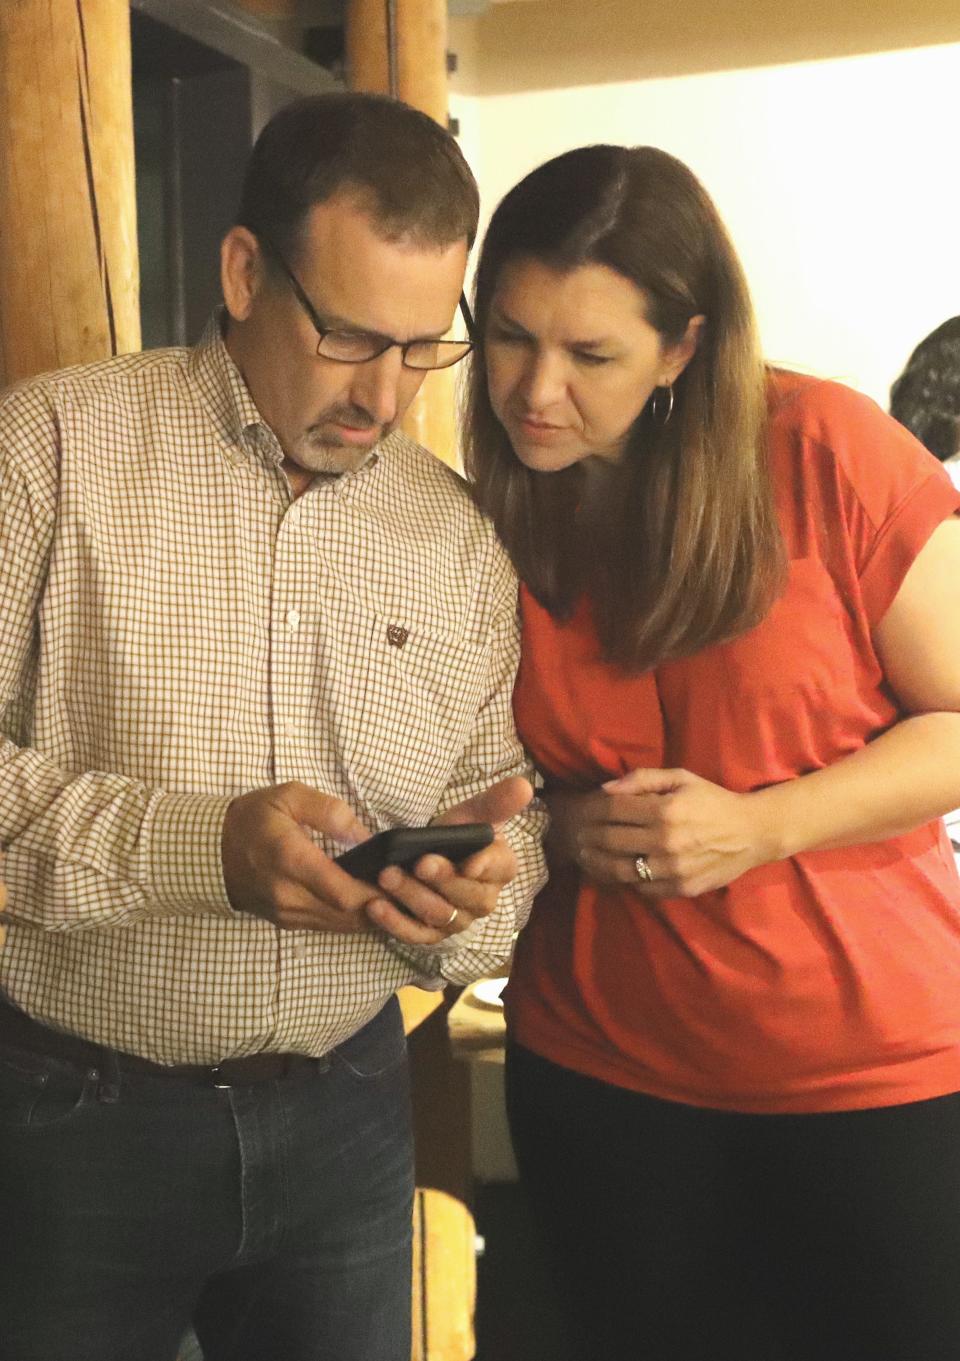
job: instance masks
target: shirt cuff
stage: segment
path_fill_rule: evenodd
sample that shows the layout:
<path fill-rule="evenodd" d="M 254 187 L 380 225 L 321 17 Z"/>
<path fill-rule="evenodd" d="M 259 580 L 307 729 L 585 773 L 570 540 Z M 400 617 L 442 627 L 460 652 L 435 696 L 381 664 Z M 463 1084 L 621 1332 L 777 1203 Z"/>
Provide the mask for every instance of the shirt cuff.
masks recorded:
<path fill-rule="evenodd" d="M 149 858 L 148 874 L 150 895 L 160 908 L 174 913 L 215 912 L 219 915 L 231 915 L 233 911 L 228 898 L 223 875 L 222 836 L 225 817 L 233 798 L 179 793 L 159 795 L 144 830 Z"/>
<path fill-rule="evenodd" d="M 466 984 L 497 970 L 511 956 L 516 933 L 505 921 L 495 921 L 500 909 L 490 917 L 476 919 L 465 929 L 430 945 L 416 946 L 387 937 L 388 947 L 416 971 L 415 983 L 422 988 L 441 988 L 448 983 Z"/>

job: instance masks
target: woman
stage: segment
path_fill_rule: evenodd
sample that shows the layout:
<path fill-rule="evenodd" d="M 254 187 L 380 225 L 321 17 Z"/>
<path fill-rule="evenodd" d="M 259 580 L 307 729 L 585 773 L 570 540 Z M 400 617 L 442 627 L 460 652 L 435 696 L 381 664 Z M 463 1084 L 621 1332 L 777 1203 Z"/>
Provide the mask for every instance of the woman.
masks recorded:
<path fill-rule="evenodd" d="M 872 402 L 836 384 L 763 369 L 743 273 L 709 198 L 685 166 L 653 148 L 594 146 L 561 155 L 526 177 L 496 209 L 476 277 L 477 360 L 471 380 L 468 469 L 521 574 L 524 653 L 514 701 L 520 729 L 542 770 L 553 823 L 553 874 L 520 941 L 508 991 L 508 1103 L 518 1162 L 555 1259 L 584 1359 L 642 1357 L 655 1361 L 945 1360 L 960 1357 L 960 887 L 939 815 L 960 803 L 960 627 L 946 597 L 960 570 L 960 497 L 937 462 Z"/>

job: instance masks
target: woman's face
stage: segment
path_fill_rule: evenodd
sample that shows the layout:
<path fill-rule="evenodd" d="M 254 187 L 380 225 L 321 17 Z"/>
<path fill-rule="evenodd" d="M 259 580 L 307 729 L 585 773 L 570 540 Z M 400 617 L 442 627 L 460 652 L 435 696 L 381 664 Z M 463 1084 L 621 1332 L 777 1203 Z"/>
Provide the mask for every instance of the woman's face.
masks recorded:
<path fill-rule="evenodd" d="M 694 353 L 703 318 L 693 318 L 681 343 L 668 347 L 647 320 L 644 294 L 630 281 L 608 267 L 591 263 L 561 272 L 529 257 L 510 261 L 501 271 L 492 301 L 485 337 L 488 384 L 493 410 L 507 432 L 519 461 L 533 470 L 553 473 L 589 457 L 617 461 L 624 450 L 630 431 L 656 386 L 673 383 Z"/>

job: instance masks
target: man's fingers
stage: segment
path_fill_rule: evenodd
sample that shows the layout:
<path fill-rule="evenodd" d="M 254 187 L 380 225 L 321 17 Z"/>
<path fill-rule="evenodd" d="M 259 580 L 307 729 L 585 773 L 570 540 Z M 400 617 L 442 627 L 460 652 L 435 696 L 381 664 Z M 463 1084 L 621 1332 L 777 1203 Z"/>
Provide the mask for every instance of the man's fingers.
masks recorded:
<path fill-rule="evenodd" d="M 413 875 L 399 872 L 394 868 L 383 872 L 380 877 L 381 887 L 424 921 L 439 928 L 447 926 L 453 907 L 473 917 L 487 915 L 495 904 L 497 894 L 503 882 L 501 877 L 485 880 L 465 877 L 450 866 L 449 871 L 421 876 L 419 865 Z"/>
<path fill-rule="evenodd" d="M 356 841 L 369 835 L 347 804 L 295 781 L 237 797 L 227 810 L 222 837 L 223 874 L 229 902 L 237 910 L 251 912 L 287 929 L 306 927 L 345 930 L 357 929 L 343 914 L 359 914 L 366 901 L 376 894 L 376 888 L 360 883 L 334 864 L 313 841 L 307 829 L 317 830 L 337 841 Z"/>
<path fill-rule="evenodd" d="M 446 895 L 450 880 L 435 888 L 423 882 L 418 878 L 395 867 L 390 867 L 381 873 L 379 880 L 382 891 L 426 926 L 443 931 L 449 926 L 454 907 L 458 905 L 447 899 Z"/>
<path fill-rule="evenodd" d="M 300 840 L 281 861 L 283 879 L 315 900 L 325 902 L 344 912 L 359 911 L 377 892 L 376 886 L 355 878 L 323 853 L 306 834 L 298 830 L 295 834 Z"/>
<path fill-rule="evenodd" d="M 374 929 L 373 924 L 362 910 L 354 912 L 343 912 L 309 897 L 299 907 L 287 909 L 277 915 L 276 924 L 281 930 L 298 931 L 334 931 L 341 934 L 371 933 Z"/>
<path fill-rule="evenodd" d="M 495 909 L 500 889 L 516 875 L 516 858 L 506 842 L 499 840 L 480 852 L 458 869 L 443 857 L 432 855 L 422 857 L 410 874 L 393 865 L 382 871 L 377 882 L 395 903 L 375 902 L 367 906 L 368 915 L 397 937 L 415 943 L 428 942 L 419 932 L 411 934 L 397 918 L 397 903 L 416 919 L 417 924 L 440 933 L 439 939 L 451 934 L 451 929 L 462 930 L 477 918 L 487 916 Z"/>
<path fill-rule="evenodd" d="M 386 932 L 393 938 L 406 944 L 426 946 L 434 944 L 447 938 L 449 931 L 430 926 L 410 915 L 400 907 L 381 896 L 367 905 L 366 914 L 374 928 Z"/>
<path fill-rule="evenodd" d="M 437 824 L 446 825 L 479 822 L 487 822 L 496 827 L 505 823 L 518 814 L 528 805 L 533 796 L 533 788 L 528 780 L 520 776 L 514 776 L 501 781 L 467 800 L 448 809 L 434 820 Z"/>
<path fill-rule="evenodd" d="M 503 837 L 498 835 L 490 845 L 475 853 L 458 866 L 454 866 L 446 859 L 438 855 L 426 855 L 413 868 L 416 876 L 427 883 L 437 884 L 444 895 L 448 894 L 450 886 L 456 885 L 456 892 L 470 895 L 469 884 L 494 886 L 498 891 L 516 876 L 518 869 L 516 857 L 511 847 Z"/>

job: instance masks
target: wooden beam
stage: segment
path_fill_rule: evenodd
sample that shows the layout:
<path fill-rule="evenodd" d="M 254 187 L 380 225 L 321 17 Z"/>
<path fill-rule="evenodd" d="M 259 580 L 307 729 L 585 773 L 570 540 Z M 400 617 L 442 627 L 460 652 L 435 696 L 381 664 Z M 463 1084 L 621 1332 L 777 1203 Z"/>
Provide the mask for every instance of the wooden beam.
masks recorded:
<path fill-rule="evenodd" d="M 426 113 L 446 127 L 448 115 L 448 81 L 446 63 L 448 26 L 446 0 L 348 0 L 345 25 L 346 54 L 350 85 L 352 89 L 393 95 Z M 402 424 L 407 433 L 452 465 L 457 460 L 456 419 L 456 369 L 429 374 Z"/>
<path fill-rule="evenodd" d="M 442 1005 L 443 993 L 439 991 L 429 991 L 410 985 L 399 989 L 398 996 L 403 1022 L 405 1035 L 409 1036 L 416 1029 L 436 1010 Z M 0 909 L 2 909 L 2 898 L 0 898 Z"/>
<path fill-rule="evenodd" d="M 242 8 L 268 19 L 293 21 L 297 18 L 299 6 L 299 0 L 234 0 Z"/>
<path fill-rule="evenodd" d="M 50 369 L 140 348 L 129 15 L 129 0 L 5 0 L 0 11 L 0 386 Z"/>

